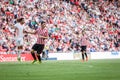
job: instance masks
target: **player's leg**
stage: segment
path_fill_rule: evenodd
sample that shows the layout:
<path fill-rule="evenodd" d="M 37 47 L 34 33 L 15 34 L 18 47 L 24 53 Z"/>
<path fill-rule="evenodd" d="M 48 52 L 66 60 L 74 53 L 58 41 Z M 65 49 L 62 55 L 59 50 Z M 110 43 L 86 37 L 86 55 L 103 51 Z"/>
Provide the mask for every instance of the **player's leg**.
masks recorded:
<path fill-rule="evenodd" d="M 21 55 L 23 48 L 22 44 L 21 46 L 18 46 L 17 49 L 18 49 L 17 56 L 17 60 L 20 61 L 21 61 Z"/>
<path fill-rule="evenodd" d="M 84 53 L 86 57 L 86 61 L 88 61 L 88 57 L 86 51 L 84 52 L 86 53 Z"/>
<path fill-rule="evenodd" d="M 18 38 L 16 41 L 17 51 L 17 60 L 20 61 L 21 61 L 21 55 L 23 48 L 23 39 L 22 38 Z"/>
<path fill-rule="evenodd" d="M 88 57 L 86 51 L 87 46 L 84 46 L 84 52 L 86 59 L 86 61 L 88 61 Z"/>
<path fill-rule="evenodd" d="M 44 47 L 45 46 L 40 44 L 37 46 L 39 46 L 37 50 L 37 57 L 40 64 L 41 62 L 41 58 L 40 54 L 43 52 Z"/>
<path fill-rule="evenodd" d="M 41 63 L 41 57 L 39 53 L 37 53 L 38 62 Z"/>
<path fill-rule="evenodd" d="M 82 61 L 84 61 L 84 52 L 82 50 Z"/>
<path fill-rule="evenodd" d="M 82 63 L 84 60 L 84 50 L 83 46 L 81 46 L 81 50 L 82 58 Z"/>
<path fill-rule="evenodd" d="M 32 63 L 35 63 L 37 60 L 35 54 L 35 52 L 32 48 L 31 54 L 33 58 L 34 59 Z"/>
<path fill-rule="evenodd" d="M 33 58 L 34 59 L 32 63 L 36 62 L 37 61 L 36 57 L 35 52 L 37 49 L 37 44 L 34 44 L 31 51 L 31 54 Z"/>

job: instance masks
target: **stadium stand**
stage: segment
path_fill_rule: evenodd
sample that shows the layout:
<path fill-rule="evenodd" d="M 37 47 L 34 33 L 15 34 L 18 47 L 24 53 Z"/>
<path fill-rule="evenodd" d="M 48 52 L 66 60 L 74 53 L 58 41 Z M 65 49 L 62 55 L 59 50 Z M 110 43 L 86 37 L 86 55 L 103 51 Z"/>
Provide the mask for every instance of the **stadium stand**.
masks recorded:
<path fill-rule="evenodd" d="M 14 29 L 11 28 L 16 24 L 16 19 L 21 17 L 25 18 L 25 29 L 29 31 L 30 30 L 32 30 L 37 29 L 38 25 L 42 20 L 46 21 L 49 31 L 49 38 L 50 39 L 46 40 L 47 45 L 49 45 L 49 52 L 69 52 L 75 50 L 79 50 L 78 46 L 79 41 L 78 36 L 80 36 L 83 29 L 85 29 L 88 37 L 88 51 L 94 52 L 113 51 L 120 51 L 120 1 L 118 0 L 0 0 L 0 52 L 4 52 L 14 54 L 16 50 L 15 37 L 16 33 Z M 24 39 L 24 52 L 29 52 L 32 46 L 35 42 L 36 41 L 36 37 L 35 35 L 25 34 Z"/>

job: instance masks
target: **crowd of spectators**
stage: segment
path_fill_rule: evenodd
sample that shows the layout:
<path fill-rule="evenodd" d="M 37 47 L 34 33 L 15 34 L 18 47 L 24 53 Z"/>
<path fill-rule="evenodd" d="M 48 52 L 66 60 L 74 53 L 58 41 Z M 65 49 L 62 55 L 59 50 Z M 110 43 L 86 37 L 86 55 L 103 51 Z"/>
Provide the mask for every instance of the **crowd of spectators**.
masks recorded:
<path fill-rule="evenodd" d="M 42 21 L 46 21 L 47 27 L 49 31 L 49 38 L 50 39 L 46 40 L 46 44 L 45 49 L 49 50 L 49 52 L 68 52 L 75 51 L 79 50 L 79 42 L 80 44 L 79 38 L 81 35 L 81 31 L 85 29 L 88 39 L 87 46 L 88 46 L 87 50 L 91 52 L 95 52 L 114 51 L 120 51 L 120 1 L 118 0 L 0 0 L 0 52 L 10 53 L 15 54 L 16 49 L 15 38 L 16 33 L 14 29 L 11 28 L 16 24 L 16 19 L 22 17 L 25 19 L 25 29 L 29 31 L 37 29 L 39 27 L 38 24 Z M 29 52 L 32 46 L 35 42 L 36 40 L 36 36 L 34 35 L 29 34 L 25 34 L 24 39 L 24 52 Z"/>

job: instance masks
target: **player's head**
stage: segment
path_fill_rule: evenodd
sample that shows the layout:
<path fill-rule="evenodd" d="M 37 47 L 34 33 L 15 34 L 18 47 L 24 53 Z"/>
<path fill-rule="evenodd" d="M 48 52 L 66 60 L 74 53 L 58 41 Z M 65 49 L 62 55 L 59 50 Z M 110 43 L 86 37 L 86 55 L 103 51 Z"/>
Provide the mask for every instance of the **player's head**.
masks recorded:
<path fill-rule="evenodd" d="M 18 21 L 16 22 L 22 23 L 20 24 L 24 24 L 24 18 L 20 18 L 16 20 Z"/>
<path fill-rule="evenodd" d="M 41 27 L 43 28 L 46 27 L 46 24 L 43 20 L 41 23 Z"/>

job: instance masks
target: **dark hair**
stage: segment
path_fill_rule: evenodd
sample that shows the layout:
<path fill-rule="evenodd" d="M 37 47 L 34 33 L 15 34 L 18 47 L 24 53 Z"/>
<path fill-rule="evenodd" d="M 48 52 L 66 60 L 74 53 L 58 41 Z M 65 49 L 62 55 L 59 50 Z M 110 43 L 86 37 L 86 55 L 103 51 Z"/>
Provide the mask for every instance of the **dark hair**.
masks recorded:
<path fill-rule="evenodd" d="M 41 25 L 45 23 L 44 21 L 41 21 Z"/>
<path fill-rule="evenodd" d="M 20 21 L 24 20 L 24 18 L 20 18 L 16 20 L 18 21 L 16 22 L 22 22 Z"/>

